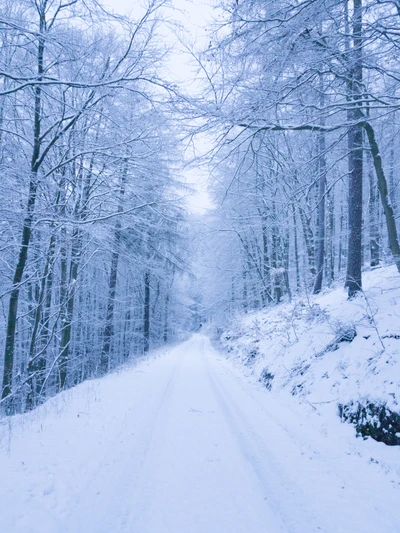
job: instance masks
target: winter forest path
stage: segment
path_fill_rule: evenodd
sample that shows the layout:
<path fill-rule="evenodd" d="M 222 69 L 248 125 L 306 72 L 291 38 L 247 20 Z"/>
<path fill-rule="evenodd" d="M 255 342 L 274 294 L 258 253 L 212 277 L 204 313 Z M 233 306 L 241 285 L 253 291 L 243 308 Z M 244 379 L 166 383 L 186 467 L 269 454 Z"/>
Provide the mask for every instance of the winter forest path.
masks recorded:
<path fill-rule="evenodd" d="M 56 478 L 39 490 L 41 476 L 27 476 L 34 480 L 17 513 L 12 516 L 7 511 L 0 520 L 1 531 L 20 533 L 207 533 L 311 533 L 315 532 L 344 533 L 394 532 L 396 528 L 388 510 L 391 502 L 379 501 L 379 495 L 371 502 L 374 487 L 363 486 L 341 464 L 306 442 L 269 407 L 268 394 L 243 379 L 222 356 L 215 352 L 206 336 L 195 335 L 190 340 L 171 350 L 169 354 L 118 375 L 105 378 L 94 403 L 76 414 L 79 404 L 70 403 L 59 427 L 57 420 L 43 428 L 43 434 L 57 434 L 61 440 L 47 449 L 49 438 L 42 440 L 39 447 L 33 430 L 32 453 L 43 454 L 34 463 L 43 463 L 39 471 Z M 20 463 L 19 440 L 16 434 L 9 455 Z M 29 466 L 29 457 L 19 475 L 20 490 Z M 107 385 L 115 403 L 106 405 Z M 12 489 L 7 492 L 11 502 L 19 493 Z M 75 416 L 68 418 L 71 408 Z"/>

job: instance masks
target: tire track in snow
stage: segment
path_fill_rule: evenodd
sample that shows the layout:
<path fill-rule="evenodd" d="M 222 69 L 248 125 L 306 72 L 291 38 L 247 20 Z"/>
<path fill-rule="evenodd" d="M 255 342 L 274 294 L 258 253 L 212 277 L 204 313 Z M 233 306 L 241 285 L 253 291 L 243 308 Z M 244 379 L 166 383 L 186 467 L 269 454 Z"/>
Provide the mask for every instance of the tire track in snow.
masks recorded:
<path fill-rule="evenodd" d="M 212 348 L 210 341 L 206 339 L 210 351 L 206 357 L 208 365 L 213 367 L 212 375 L 217 378 L 217 383 L 225 394 L 225 399 L 233 416 L 238 413 L 239 422 L 245 422 L 249 431 L 254 434 L 258 447 L 267 458 L 274 459 L 273 464 L 290 477 L 295 477 L 296 483 L 288 486 L 296 486 L 300 491 L 295 501 L 303 501 L 315 517 L 323 531 L 341 532 L 358 531 L 362 523 L 362 533 L 373 533 L 382 530 L 388 533 L 398 533 L 397 522 L 393 508 L 381 495 L 376 493 L 372 478 L 368 474 L 362 457 L 352 458 L 347 450 L 343 450 L 340 442 L 337 450 L 327 438 L 321 438 L 321 433 L 315 434 L 316 429 L 311 426 L 307 434 L 302 424 L 312 422 L 297 421 L 285 406 L 282 410 L 265 392 L 236 373 L 231 364 L 219 353 Z M 281 500 L 286 513 L 291 516 L 292 510 L 288 504 L 282 484 L 281 498 L 276 500 L 279 509 Z M 276 411 L 280 413 L 286 424 L 276 417 Z M 359 460 L 360 464 L 356 465 L 354 460 Z M 268 427 L 268 437 L 264 430 Z M 337 437 L 333 433 L 332 440 Z"/>
<path fill-rule="evenodd" d="M 129 531 L 129 533 L 136 533 L 129 529 L 131 516 L 133 511 L 132 506 L 132 501 L 134 503 L 136 494 L 141 490 L 142 485 L 141 481 L 146 460 L 149 454 L 154 436 L 155 429 L 161 418 L 163 418 L 166 407 L 175 381 L 182 364 L 182 357 L 177 357 L 171 373 L 163 393 L 152 418 L 150 430 L 147 434 L 145 446 L 140 462 L 139 468 L 129 484 L 129 489 L 126 493 L 127 501 L 130 502 L 126 505 L 119 524 L 118 532 Z M 144 510 L 135 508 L 133 512 L 138 513 L 145 511 Z M 191 338 L 188 342 L 189 346 L 193 342 Z"/>
<path fill-rule="evenodd" d="M 132 512 L 124 522 L 124 532 L 151 533 L 260 533 L 267 524 L 269 533 L 290 533 L 265 500 L 264 494 L 247 463 L 237 448 L 209 382 L 201 351 L 200 337 L 196 336 L 194 343 L 188 346 L 181 356 L 180 372 L 174 381 L 171 392 L 161 410 L 150 452 L 133 498 Z"/>
<path fill-rule="evenodd" d="M 207 375 L 219 404 L 224 414 L 225 420 L 243 456 L 251 467 L 263 490 L 268 493 L 268 502 L 274 512 L 281 517 L 289 533 L 303 533 L 306 524 L 308 533 L 327 533 L 327 530 L 317 523 L 314 517 L 309 511 L 305 495 L 299 486 L 293 481 L 285 470 L 280 466 L 278 461 L 265 446 L 259 433 L 251 426 L 243 412 L 227 391 L 221 379 L 216 372 L 211 370 L 211 366 L 204 352 L 204 339 L 202 349 L 202 356 L 207 368 Z"/>
<path fill-rule="evenodd" d="M 136 428 L 132 428 L 128 418 L 134 407 L 129 406 L 121 421 L 121 431 L 112 440 L 103 456 L 104 459 L 108 459 L 108 463 L 99 463 L 95 471 L 80 492 L 76 502 L 74 515 L 60 528 L 59 533 L 83 531 L 87 533 L 119 532 L 123 530 L 126 517 L 130 513 L 131 502 L 130 497 L 136 489 L 137 483 L 151 444 L 153 433 L 163 406 L 166 402 L 181 362 L 181 358 L 176 357 L 160 398 L 149 408 L 149 404 L 137 406 L 142 412 L 142 423 L 138 424 L 135 418 Z M 138 430 L 132 433 L 131 429 Z M 167 358 L 172 359 L 169 354 Z M 120 439 L 125 436 L 124 441 Z"/>

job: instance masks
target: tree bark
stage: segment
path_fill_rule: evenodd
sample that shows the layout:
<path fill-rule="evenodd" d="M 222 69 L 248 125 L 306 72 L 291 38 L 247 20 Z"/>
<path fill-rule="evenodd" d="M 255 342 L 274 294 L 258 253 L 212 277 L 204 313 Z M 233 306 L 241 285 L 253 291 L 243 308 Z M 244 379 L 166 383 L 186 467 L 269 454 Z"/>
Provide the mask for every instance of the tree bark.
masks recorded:
<path fill-rule="evenodd" d="M 366 121 L 364 125 L 368 138 L 377 178 L 378 188 L 385 217 L 390 249 L 399 273 L 400 271 L 400 249 L 397 230 L 394 213 L 392 206 L 389 199 L 387 182 L 384 171 L 378 144 L 377 143 L 374 130 L 370 123 Z"/>
<path fill-rule="evenodd" d="M 263 283 L 264 285 L 262 293 L 262 301 L 264 306 L 271 301 L 270 292 L 269 294 L 268 287 L 270 283 L 270 262 L 268 240 L 268 214 L 265 209 L 265 211 L 262 216 L 262 226 L 263 254 L 262 261 Z"/>
<path fill-rule="evenodd" d="M 7 320 L 6 337 L 4 357 L 4 367 L 2 389 L 2 400 L 11 394 L 12 390 L 13 367 L 14 363 L 15 341 L 17 319 L 20 290 L 20 286 L 24 273 L 28 255 L 28 251 L 32 233 L 32 227 L 37 195 L 38 179 L 38 172 L 40 164 L 41 136 L 41 116 L 42 94 L 41 84 L 35 86 L 34 109 L 33 148 L 30 169 L 30 179 L 26 214 L 23 223 L 22 237 L 18 259 L 13 278 L 12 290 L 10 296 Z M 45 15 L 44 10 L 40 14 L 40 36 L 38 40 L 37 69 L 38 81 L 40 81 L 43 74 L 43 65 L 45 45 L 43 34 L 46 28 L 45 21 Z"/>
<path fill-rule="evenodd" d="M 113 250 L 111 262 L 110 274 L 108 292 L 106 319 L 103 337 L 103 346 L 100 365 L 101 374 L 105 374 L 109 370 L 110 364 L 110 360 L 111 344 L 114 331 L 113 323 L 114 317 L 114 311 L 116 291 L 118 272 L 118 267 L 120 252 L 121 230 L 121 221 L 118 216 L 115 226 L 114 235 Z M 124 200 L 127 175 L 127 169 L 126 165 L 121 178 L 119 194 L 118 213 L 122 213 Z"/>
<path fill-rule="evenodd" d="M 316 275 L 313 292 L 315 294 L 321 293 L 325 259 L 325 209 L 326 203 L 325 198 L 326 192 L 327 174 L 326 159 L 325 155 L 326 147 L 325 133 L 321 131 L 318 135 L 318 169 L 319 173 L 318 186 L 319 195 L 318 193 L 318 241 L 316 259 Z"/>
<path fill-rule="evenodd" d="M 363 76 L 362 55 L 363 50 L 362 33 L 362 0 L 353 0 L 354 5 L 352 23 L 353 47 L 349 55 L 350 66 L 349 73 L 349 106 L 348 116 L 349 122 L 353 124 L 348 133 L 348 146 L 349 154 L 348 158 L 349 172 L 349 201 L 348 205 L 349 215 L 348 257 L 347 264 L 346 283 L 349 298 L 354 297 L 362 288 L 362 216 L 363 194 L 363 134 L 361 122 L 362 114 L 361 105 Z"/>
<path fill-rule="evenodd" d="M 55 236 L 53 232 L 51 236 L 44 269 L 41 280 L 40 292 L 35 313 L 35 318 L 31 338 L 29 350 L 28 377 L 30 384 L 30 390 L 26 402 L 26 410 L 32 409 L 37 403 L 45 379 L 44 375 L 46 367 L 46 356 L 43 352 L 45 347 L 39 347 L 40 353 L 36 356 L 35 351 L 40 324 L 42 323 L 42 327 L 47 327 L 47 309 L 43 314 L 43 306 L 49 306 L 48 297 L 49 299 L 47 285 L 51 276 L 54 260 Z"/>
<path fill-rule="evenodd" d="M 305 212 L 303 208 L 299 206 L 299 210 L 300 218 L 302 225 L 304 240 L 306 248 L 307 254 L 308 263 L 309 271 L 312 276 L 315 276 L 316 273 L 315 266 L 314 245 L 313 240 L 314 237 L 309 218 L 307 217 Z"/>
<path fill-rule="evenodd" d="M 169 323 L 168 319 L 169 315 L 169 288 L 167 288 L 164 305 L 164 319 L 163 336 L 163 340 L 165 344 L 168 342 L 169 337 L 168 333 Z"/>
<path fill-rule="evenodd" d="M 373 159 L 370 151 L 367 155 L 368 159 L 369 196 L 368 208 L 369 222 L 369 238 L 370 260 L 370 264 L 371 268 L 377 267 L 380 263 L 380 239 L 379 216 L 379 193 L 373 169 Z"/>
<path fill-rule="evenodd" d="M 150 342 L 150 271 L 146 270 L 144 277 L 144 298 L 143 321 L 143 349 L 144 353 L 149 352 Z"/>
<path fill-rule="evenodd" d="M 297 291 L 299 291 L 301 287 L 300 276 L 300 266 L 299 261 L 298 242 L 297 227 L 296 218 L 296 213 L 294 204 L 291 205 L 293 222 L 294 240 L 294 252 L 295 258 L 296 280 L 296 287 Z"/>
<path fill-rule="evenodd" d="M 78 276 L 78 270 L 80 261 L 83 235 L 79 229 L 75 229 L 73 233 L 72 240 L 71 260 L 69 276 L 69 280 L 65 281 L 68 286 L 63 290 L 66 300 L 62 305 L 64 305 L 64 311 L 61 316 L 62 318 L 62 325 L 60 345 L 60 353 L 58 361 L 59 377 L 59 390 L 63 390 L 66 386 L 67 380 L 68 362 L 71 338 L 75 296 L 76 290 L 76 284 Z"/>

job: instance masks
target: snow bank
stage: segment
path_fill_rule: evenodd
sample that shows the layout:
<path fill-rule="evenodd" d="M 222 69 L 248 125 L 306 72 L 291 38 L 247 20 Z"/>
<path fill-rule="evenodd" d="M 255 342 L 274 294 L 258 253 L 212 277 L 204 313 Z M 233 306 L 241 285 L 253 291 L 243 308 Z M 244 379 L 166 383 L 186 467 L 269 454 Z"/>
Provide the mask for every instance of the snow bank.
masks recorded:
<path fill-rule="evenodd" d="M 243 366 L 247 374 L 260 381 L 271 393 L 292 405 L 294 399 L 323 417 L 324 421 L 334 425 L 341 418 L 353 422 L 362 432 L 360 419 L 365 424 L 367 435 L 374 434 L 367 427 L 378 429 L 386 412 L 387 425 L 392 432 L 392 444 L 400 444 L 400 434 L 397 427 L 391 425 L 400 413 L 400 277 L 394 265 L 365 273 L 363 278 L 364 292 L 350 302 L 344 288 L 337 288 L 319 295 L 294 299 L 292 303 L 283 304 L 236 318 L 221 335 L 220 342 L 231 358 Z"/>
<path fill-rule="evenodd" d="M 164 372 L 165 349 L 153 352 L 148 356 L 127 364 L 102 379 L 89 380 L 50 399 L 35 410 L 25 414 L 0 419 L 0 469 L 2 481 L 0 492 L 0 532 L 31 533 L 39 531 L 43 533 L 54 533 L 67 530 L 65 521 L 77 506 L 87 485 L 95 478 L 101 468 L 111 460 L 116 447 L 120 446 L 121 434 L 130 423 L 135 413 L 138 418 L 146 390 L 152 385 L 154 369 L 160 367 L 159 372 Z"/>

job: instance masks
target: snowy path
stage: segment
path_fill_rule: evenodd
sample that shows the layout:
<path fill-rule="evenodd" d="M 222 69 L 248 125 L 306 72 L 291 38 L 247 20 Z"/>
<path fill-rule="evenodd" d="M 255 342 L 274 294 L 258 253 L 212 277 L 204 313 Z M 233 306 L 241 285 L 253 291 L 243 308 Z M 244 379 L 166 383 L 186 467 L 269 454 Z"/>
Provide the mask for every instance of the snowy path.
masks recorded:
<path fill-rule="evenodd" d="M 20 533 L 247 533 L 345 533 L 394 532 L 400 529 L 395 504 L 399 490 L 388 491 L 383 478 L 369 479 L 368 464 L 362 472 L 348 470 L 356 463 L 338 455 L 326 457 L 326 451 L 305 437 L 300 424 L 293 428 L 293 419 L 284 424 L 276 419 L 265 392 L 246 382 L 225 359 L 214 351 L 206 337 L 197 335 L 163 357 L 94 383 L 90 395 L 83 385 L 76 395 L 73 390 L 57 417 L 51 409 L 39 419 L 16 423 L 10 443 L 3 446 L 0 467 L 4 466 L 6 475 L 0 489 L 0 531 Z"/>

